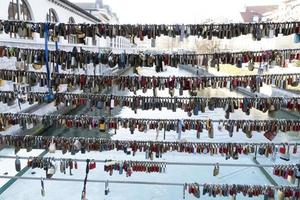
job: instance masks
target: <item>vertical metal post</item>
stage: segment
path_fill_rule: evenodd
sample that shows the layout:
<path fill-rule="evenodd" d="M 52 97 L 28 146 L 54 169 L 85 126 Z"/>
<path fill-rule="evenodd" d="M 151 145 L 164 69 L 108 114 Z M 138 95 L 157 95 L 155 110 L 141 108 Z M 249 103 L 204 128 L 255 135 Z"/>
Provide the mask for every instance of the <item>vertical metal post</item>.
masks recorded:
<path fill-rule="evenodd" d="M 8 20 L 15 20 L 15 11 L 14 4 L 14 0 L 11 1 L 12 9 L 11 7 L 13 16 L 10 17 L 13 17 Z"/>
<path fill-rule="evenodd" d="M 20 0 L 16 0 L 17 8 L 17 20 L 20 20 Z"/>

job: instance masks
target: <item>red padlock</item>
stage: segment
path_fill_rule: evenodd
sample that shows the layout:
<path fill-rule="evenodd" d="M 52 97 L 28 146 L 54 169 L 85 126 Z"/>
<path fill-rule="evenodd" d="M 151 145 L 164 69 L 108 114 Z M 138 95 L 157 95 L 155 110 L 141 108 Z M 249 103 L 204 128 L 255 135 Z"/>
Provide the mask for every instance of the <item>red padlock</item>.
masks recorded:
<path fill-rule="evenodd" d="M 291 168 L 289 169 L 288 170 L 288 175 L 290 176 L 294 176 L 294 170 L 295 169 Z"/>
<path fill-rule="evenodd" d="M 80 78 L 80 84 L 81 86 L 85 86 L 86 84 L 86 76 L 85 75 L 81 75 Z"/>
<path fill-rule="evenodd" d="M 275 195 L 273 190 L 270 188 L 268 190 L 268 197 L 270 198 L 274 198 L 274 194 Z"/>
<path fill-rule="evenodd" d="M 286 152 L 286 147 L 285 146 L 281 146 L 279 149 L 279 151 L 281 154 L 285 154 Z"/>
<path fill-rule="evenodd" d="M 239 155 L 240 154 L 242 153 L 242 147 L 241 146 L 237 146 L 236 149 Z"/>
<path fill-rule="evenodd" d="M 284 173 L 283 178 L 286 179 L 287 179 L 289 174 L 289 170 L 290 169 L 284 171 Z"/>
<path fill-rule="evenodd" d="M 80 105 L 85 105 L 86 103 L 86 99 L 82 98 L 80 98 L 79 102 L 80 100 Z"/>
<path fill-rule="evenodd" d="M 192 192 L 192 188 L 190 184 L 188 190 L 189 194 L 193 193 Z"/>
<path fill-rule="evenodd" d="M 293 106 L 293 102 L 289 101 L 287 104 L 287 108 L 291 110 L 292 108 L 293 110 L 294 104 Z"/>
<path fill-rule="evenodd" d="M 89 169 L 91 170 L 96 168 L 96 162 L 94 160 L 90 160 L 92 161 L 89 163 Z"/>
<path fill-rule="evenodd" d="M 276 167 L 274 167 L 273 172 L 274 175 L 278 176 L 279 172 L 279 169 Z"/>

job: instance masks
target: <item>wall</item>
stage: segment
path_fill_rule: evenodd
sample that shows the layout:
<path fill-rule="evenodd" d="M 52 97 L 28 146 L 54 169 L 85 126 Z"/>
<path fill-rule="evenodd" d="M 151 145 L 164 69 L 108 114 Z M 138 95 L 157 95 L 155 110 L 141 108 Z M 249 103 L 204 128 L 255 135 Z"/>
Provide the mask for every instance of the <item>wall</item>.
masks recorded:
<path fill-rule="evenodd" d="M 79 13 L 79 12 L 72 8 L 64 4 L 65 8 L 56 4 L 60 1 L 56 1 L 56 0 L 52 2 L 52 0 L 26 0 L 28 3 L 30 7 L 31 12 L 33 19 L 33 21 L 38 22 L 45 22 L 46 18 L 46 15 L 51 7 L 52 8 L 57 12 L 59 22 L 62 22 L 67 23 L 70 17 L 72 16 L 75 20 L 76 23 L 95 23 L 95 20 L 92 19 Z M 8 8 L 10 1 L 11 0 L 1 0 L 0 3 L 0 19 L 7 19 L 8 17 Z M 75 12 L 70 12 L 72 11 L 65 9 L 67 8 L 71 9 Z"/>
<path fill-rule="evenodd" d="M 68 23 L 70 17 L 74 17 L 75 23 L 96 23 L 96 21 L 83 13 L 81 13 L 67 5 L 58 0 L 26 0 L 29 6 L 33 20 L 33 21 L 38 22 L 45 22 L 47 13 L 48 13 L 50 8 L 52 8 L 56 11 L 58 18 L 59 22 Z M 129 40 L 125 38 L 114 40 L 114 38 L 111 42 L 110 38 L 105 39 L 103 38 L 96 38 L 96 46 L 99 47 L 123 48 L 129 48 L 130 44 Z M 9 4 L 12 0 L 0 0 L 0 19 L 8 19 L 8 10 Z M 20 43 L 28 43 L 25 39 L 12 38 L 8 35 L 4 34 L 0 34 L 0 43 L 4 44 L 4 41 L 9 40 L 17 41 Z M 40 39 L 38 34 L 34 34 L 34 41 L 37 43 L 42 43 L 45 41 L 42 39 Z M 66 44 L 69 42 L 61 37 L 59 41 L 60 44 Z M 87 37 L 87 43 L 90 47 L 93 45 L 92 39 Z M 63 4 L 58 6 L 58 3 Z"/>
<path fill-rule="evenodd" d="M 299 48 L 299 42 L 298 44 L 294 43 L 294 35 L 286 36 L 282 36 L 271 38 L 265 38 L 260 41 L 255 41 L 253 40 L 251 35 L 246 35 L 248 36 L 240 36 L 240 37 L 229 40 L 223 39 L 225 40 L 221 40 L 221 45 L 220 49 L 223 49 L 223 51 L 244 51 L 248 50 L 251 51 L 255 51 L 273 49 L 297 48 Z"/>

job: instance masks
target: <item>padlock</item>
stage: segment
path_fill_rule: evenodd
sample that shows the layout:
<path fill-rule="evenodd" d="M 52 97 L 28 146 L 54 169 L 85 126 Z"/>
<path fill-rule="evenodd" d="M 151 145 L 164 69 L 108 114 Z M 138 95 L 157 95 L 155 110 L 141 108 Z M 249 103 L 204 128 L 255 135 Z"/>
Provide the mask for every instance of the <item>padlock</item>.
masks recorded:
<path fill-rule="evenodd" d="M 92 170 L 96 168 L 96 164 L 95 160 L 91 160 L 89 163 L 89 169 Z"/>
<path fill-rule="evenodd" d="M 56 149 L 56 143 L 55 145 L 54 140 L 53 138 L 50 144 L 49 143 L 49 148 L 48 149 L 49 153 L 55 153 Z"/>
<path fill-rule="evenodd" d="M 15 162 L 15 169 L 17 172 L 21 171 L 21 163 L 19 158 L 17 155 Z"/>
<path fill-rule="evenodd" d="M 218 163 L 214 165 L 213 174 L 213 176 L 215 176 L 219 175 L 219 164 Z"/>

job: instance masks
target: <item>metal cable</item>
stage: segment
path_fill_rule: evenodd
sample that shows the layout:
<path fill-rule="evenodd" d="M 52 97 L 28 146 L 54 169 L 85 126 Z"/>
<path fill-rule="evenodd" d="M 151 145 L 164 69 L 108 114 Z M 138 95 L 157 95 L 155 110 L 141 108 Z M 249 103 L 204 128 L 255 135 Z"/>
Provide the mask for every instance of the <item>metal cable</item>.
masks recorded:
<path fill-rule="evenodd" d="M 63 140 L 65 139 L 74 141 L 77 140 L 91 141 L 96 142 L 94 141 L 112 144 L 135 144 L 133 143 L 146 144 L 173 145 L 192 145 L 190 146 L 197 145 L 203 145 L 207 146 L 214 145 L 238 145 L 242 146 L 249 145 L 255 146 L 272 145 L 278 146 L 279 145 L 288 145 L 292 146 L 296 145 L 299 146 L 300 142 L 283 142 L 279 143 L 261 142 L 260 143 L 254 142 L 201 142 L 185 142 L 171 141 L 167 141 L 135 140 L 116 140 L 104 139 L 100 139 L 89 137 L 74 137 L 42 136 L 36 136 L 28 135 L 24 136 L 2 135 L 0 133 L 0 139 L 4 140 L 4 141 L 16 138 L 16 139 L 20 139 L 24 140 L 26 139 L 43 140 L 47 140 L 51 142 L 54 139 L 59 139 Z M 41 148 L 39 149 L 43 149 L 45 148 Z"/>
<path fill-rule="evenodd" d="M 240 78 L 259 77 L 263 78 L 274 77 L 285 77 L 296 76 L 300 76 L 300 73 L 285 73 L 283 74 L 274 74 L 254 75 L 247 75 L 227 76 L 192 76 L 188 77 L 186 76 L 179 77 L 175 77 L 176 80 L 179 80 L 183 78 L 198 79 L 235 79 Z M 131 76 L 119 76 L 99 75 L 95 75 L 77 74 L 57 73 L 52 73 L 52 76 L 55 76 L 55 78 L 61 78 L 64 76 L 78 77 L 97 78 L 97 79 L 101 78 L 105 79 L 110 78 L 110 79 L 129 78 L 137 78 L 139 77 Z M 0 69 L 0 73 L 14 73 L 19 74 L 25 76 L 29 75 L 29 76 L 33 75 L 41 77 L 43 77 L 47 75 L 47 73 L 43 72 L 24 71 L 14 70 Z M 169 77 L 151 76 L 142 76 L 143 78 L 150 79 L 169 79 Z"/>
<path fill-rule="evenodd" d="M 51 114 L 39 115 L 35 114 L 25 113 L 0 113 L 0 117 L 7 117 L 12 118 L 10 117 L 26 118 L 30 117 L 35 118 L 41 118 L 39 119 L 50 117 L 48 118 L 55 119 L 102 119 L 118 121 L 127 120 L 135 120 L 147 122 L 153 121 L 158 122 L 179 122 L 177 121 L 181 120 L 184 122 L 206 122 L 209 120 L 210 122 L 229 123 L 241 123 L 245 122 L 250 123 L 275 123 L 277 122 L 282 123 L 286 122 L 293 123 L 300 123 L 300 118 L 299 120 L 295 119 L 278 119 L 256 120 L 250 120 L 252 119 L 246 120 L 244 119 L 240 120 L 222 119 L 218 120 L 212 119 L 167 119 L 155 118 L 157 119 L 151 118 L 134 118 L 112 117 L 93 116 L 87 115 L 71 115 Z"/>
<path fill-rule="evenodd" d="M 169 162 L 165 161 L 161 162 L 144 161 L 130 160 L 125 160 L 123 161 L 132 162 L 136 162 L 146 164 L 155 164 L 160 165 L 158 164 L 174 165 L 193 166 L 214 166 L 217 164 L 220 166 L 229 167 L 262 167 L 271 168 L 277 166 L 295 167 L 297 165 L 295 164 L 247 164 L 242 164 L 224 163 L 206 163 L 186 162 Z M 77 162 L 86 162 L 86 159 L 66 158 L 57 158 L 48 156 L 47 158 L 51 158 L 55 161 L 66 160 L 73 160 Z M 0 158 L 9 159 L 15 159 L 17 158 L 26 160 L 30 158 L 33 158 L 34 156 L 29 157 L 21 156 L 8 156 L 0 155 Z M 105 163 L 109 161 L 114 161 L 119 162 L 119 160 L 112 160 L 108 159 L 106 160 L 90 159 L 97 163 Z M 37 157 L 42 158 L 42 157 L 37 156 Z"/>
<path fill-rule="evenodd" d="M 141 99 L 162 100 L 180 100 L 178 101 L 185 100 L 208 100 L 212 99 L 220 101 L 221 100 L 245 100 L 243 99 L 252 100 L 258 100 L 262 99 L 267 100 L 271 99 L 276 100 L 296 100 L 300 99 L 300 96 L 296 97 L 286 97 L 282 96 L 270 97 L 164 97 L 144 96 L 123 96 L 108 94 L 110 95 L 103 94 L 83 93 L 76 93 L 58 92 L 60 93 L 56 93 L 56 95 L 60 96 L 64 95 L 70 98 L 75 98 L 73 97 L 80 98 L 88 98 L 95 97 L 99 98 L 103 97 L 107 98 L 109 97 L 114 98 L 112 97 L 131 99 Z M 29 94 L 36 95 L 44 96 L 48 93 L 34 92 L 29 92 Z"/>

